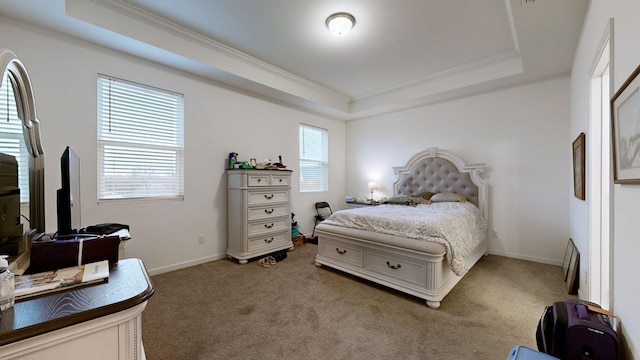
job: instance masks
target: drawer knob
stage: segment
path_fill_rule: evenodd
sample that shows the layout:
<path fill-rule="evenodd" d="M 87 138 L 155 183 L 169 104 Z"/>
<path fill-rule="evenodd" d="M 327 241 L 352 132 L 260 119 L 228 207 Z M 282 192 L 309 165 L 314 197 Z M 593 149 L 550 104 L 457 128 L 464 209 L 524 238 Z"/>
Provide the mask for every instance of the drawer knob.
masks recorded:
<path fill-rule="evenodd" d="M 274 196 L 273 194 L 269 195 L 265 194 L 264 197 L 269 200 L 273 198 Z"/>
<path fill-rule="evenodd" d="M 263 240 L 267 243 L 271 243 L 274 239 L 273 237 L 270 239 L 265 239 Z"/>
<path fill-rule="evenodd" d="M 279 179 L 279 182 L 283 182 L 283 179 Z"/>
<path fill-rule="evenodd" d="M 266 209 L 264 210 L 266 214 L 272 214 L 274 211 L 274 209 L 272 209 L 270 210 Z"/>
<path fill-rule="evenodd" d="M 271 225 L 267 224 L 264 224 L 265 228 L 269 229 L 273 227 L 274 225 L 274 223 L 269 224 Z"/>
<path fill-rule="evenodd" d="M 262 179 L 260 177 L 259 179 L 258 177 L 257 182 L 260 183 Z"/>
<path fill-rule="evenodd" d="M 396 266 L 392 265 L 391 265 L 389 261 L 387 261 L 386 264 L 387 264 L 389 268 L 394 269 L 394 270 L 397 269 L 401 268 L 401 264 L 395 265 Z"/>
<path fill-rule="evenodd" d="M 346 249 L 341 251 L 341 250 L 338 249 L 340 248 L 336 248 L 336 250 L 339 254 L 344 255 L 342 254 L 346 254 L 347 250 Z"/>

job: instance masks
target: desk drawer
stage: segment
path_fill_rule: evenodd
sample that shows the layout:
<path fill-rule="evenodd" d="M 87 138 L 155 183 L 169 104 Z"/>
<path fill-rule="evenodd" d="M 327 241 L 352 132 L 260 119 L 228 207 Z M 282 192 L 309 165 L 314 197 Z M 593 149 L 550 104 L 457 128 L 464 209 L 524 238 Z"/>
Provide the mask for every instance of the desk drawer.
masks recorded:
<path fill-rule="evenodd" d="M 364 268 L 371 271 L 385 276 L 421 286 L 426 286 L 427 281 L 426 274 L 427 265 L 425 261 L 409 257 L 377 250 L 367 249 Z"/>
<path fill-rule="evenodd" d="M 324 239 L 319 242 L 319 247 L 318 252 L 323 256 L 329 258 L 333 258 L 342 262 L 345 262 L 362 268 L 364 249 L 360 246 L 349 243 L 333 240 L 326 240 Z"/>

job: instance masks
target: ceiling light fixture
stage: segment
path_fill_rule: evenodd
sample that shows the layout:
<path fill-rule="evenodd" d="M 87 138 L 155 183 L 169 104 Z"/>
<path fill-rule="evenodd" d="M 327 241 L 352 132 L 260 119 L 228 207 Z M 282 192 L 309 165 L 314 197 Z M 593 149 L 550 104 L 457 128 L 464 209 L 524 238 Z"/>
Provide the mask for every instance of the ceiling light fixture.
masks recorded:
<path fill-rule="evenodd" d="M 344 12 L 340 12 L 332 14 L 328 17 L 325 24 L 329 30 L 334 36 L 339 37 L 343 37 L 347 35 L 351 30 L 355 24 L 355 18 L 351 14 Z"/>

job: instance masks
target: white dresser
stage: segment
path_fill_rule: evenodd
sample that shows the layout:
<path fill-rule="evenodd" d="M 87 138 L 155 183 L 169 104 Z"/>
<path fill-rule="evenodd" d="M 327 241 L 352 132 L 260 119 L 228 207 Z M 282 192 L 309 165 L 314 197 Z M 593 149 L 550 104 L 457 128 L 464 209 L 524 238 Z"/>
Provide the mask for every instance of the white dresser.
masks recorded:
<path fill-rule="evenodd" d="M 227 255 L 238 260 L 240 264 L 246 264 L 249 259 L 284 249 L 293 249 L 291 233 L 291 200 L 290 191 L 292 170 L 262 170 L 234 169 L 227 170 L 228 180 L 228 238 Z"/>

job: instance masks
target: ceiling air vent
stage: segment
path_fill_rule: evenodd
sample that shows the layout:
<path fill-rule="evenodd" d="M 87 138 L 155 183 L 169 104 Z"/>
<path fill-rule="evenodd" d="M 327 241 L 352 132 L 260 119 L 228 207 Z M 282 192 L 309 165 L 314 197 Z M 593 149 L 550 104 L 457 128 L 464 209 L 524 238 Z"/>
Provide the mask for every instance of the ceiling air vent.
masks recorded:
<path fill-rule="evenodd" d="M 535 2 L 535 0 L 521 0 L 521 4 L 523 7 L 532 6 Z"/>

